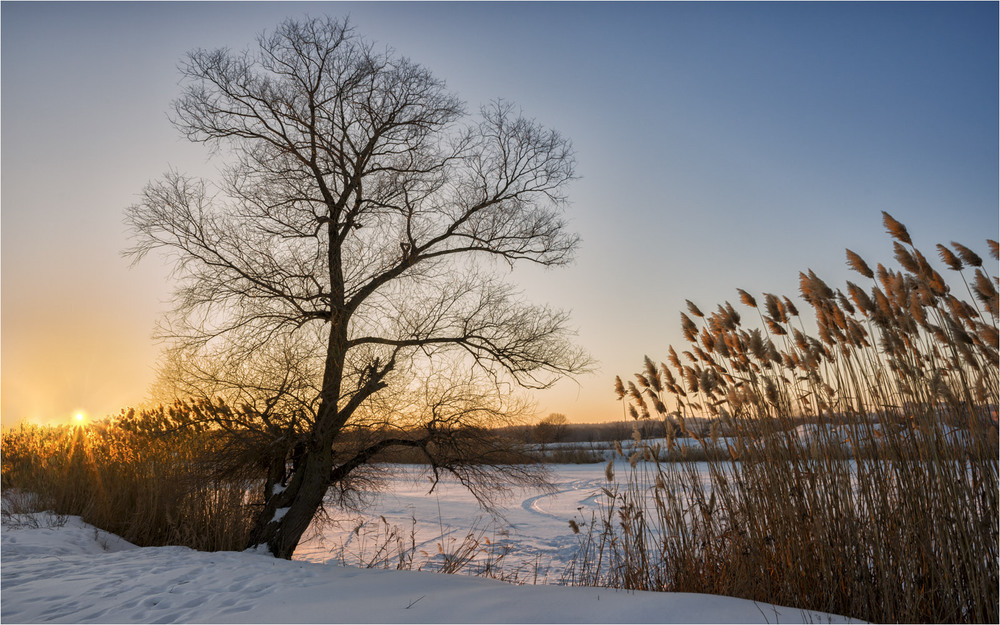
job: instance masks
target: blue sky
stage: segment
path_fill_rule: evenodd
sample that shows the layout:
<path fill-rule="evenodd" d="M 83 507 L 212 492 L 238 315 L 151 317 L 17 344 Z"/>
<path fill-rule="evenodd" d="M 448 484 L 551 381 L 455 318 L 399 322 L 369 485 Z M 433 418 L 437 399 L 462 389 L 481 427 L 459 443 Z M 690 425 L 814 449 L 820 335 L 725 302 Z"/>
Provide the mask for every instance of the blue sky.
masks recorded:
<path fill-rule="evenodd" d="M 998 231 L 998 3 L 101 3 L 2 3 L 0 250 L 2 264 L 2 421 L 59 421 L 80 410 L 98 417 L 145 398 L 158 352 L 149 335 L 171 292 L 166 268 L 148 261 L 130 271 L 118 253 L 128 245 L 121 216 L 145 183 L 170 168 L 211 176 L 216 166 L 202 147 L 185 143 L 170 126 L 165 112 L 178 91 L 177 63 L 190 48 L 245 47 L 258 32 L 291 15 L 348 15 L 362 35 L 429 67 L 474 108 L 500 96 L 574 140 L 580 179 L 571 185 L 568 218 L 584 240 L 575 266 L 554 271 L 516 270 L 513 276 L 530 300 L 572 310 L 580 344 L 598 358 L 600 371 L 537 396 L 540 413 L 562 412 L 577 421 L 620 417 L 610 381 L 638 370 L 644 353 L 661 360 L 668 344 L 680 342 L 678 312 L 689 298 L 705 308 L 736 298 L 735 288 L 795 295 L 798 272 L 810 268 L 835 285 L 848 278 L 842 249 L 849 246 L 873 263 L 891 258 L 879 215 L 884 209 L 907 225 L 917 244 L 929 254 L 934 243 L 956 240 L 980 250 Z"/>

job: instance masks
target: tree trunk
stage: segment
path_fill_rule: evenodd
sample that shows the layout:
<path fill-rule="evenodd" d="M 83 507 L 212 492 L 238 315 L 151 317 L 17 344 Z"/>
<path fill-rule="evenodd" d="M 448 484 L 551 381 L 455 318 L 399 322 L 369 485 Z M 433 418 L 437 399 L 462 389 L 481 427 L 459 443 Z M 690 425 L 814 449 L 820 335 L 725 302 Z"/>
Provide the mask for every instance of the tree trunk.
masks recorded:
<path fill-rule="evenodd" d="M 312 439 L 298 459 L 298 465 L 284 488 L 271 487 L 265 495 L 265 504 L 255 523 L 248 542 L 249 549 L 266 545 L 269 552 L 276 557 L 291 559 L 295 549 L 322 503 L 332 475 L 332 444 L 346 417 L 339 414 L 338 407 L 347 339 L 345 320 L 341 312 L 334 312 L 329 320 L 331 325 L 318 416 L 312 431 Z M 331 279 L 337 299 L 342 305 L 343 279 L 340 270 L 340 252 L 338 246 L 330 245 Z M 337 235 L 331 225 L 330 237 Z"/>
<path fill-rule="evenodd" d="M 332 454 L 327 446 L 315 447 L 311 446 L 300 462 L 299 469 L 292 475 L 285 489 L 273 488 L 266 498 L 264 506 L 256 521 L 248 542 L 248 548 L 256 548 L 265 545 L 270 553 L 276 557 L 290 559 L 303 535 L 322 503 L 328 487 L 332 466 Z"/>

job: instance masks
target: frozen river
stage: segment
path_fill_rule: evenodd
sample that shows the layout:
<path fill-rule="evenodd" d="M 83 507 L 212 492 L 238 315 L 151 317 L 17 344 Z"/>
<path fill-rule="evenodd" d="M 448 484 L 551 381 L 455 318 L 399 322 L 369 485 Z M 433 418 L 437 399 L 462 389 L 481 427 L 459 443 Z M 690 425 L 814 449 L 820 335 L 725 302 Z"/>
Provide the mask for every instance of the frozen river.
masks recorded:
<path fill-rule="evenodd" d="M 471 531 L 476 539 L 476 562 L 482 562 L 491 555 L 506 554 L 500 562 L 503 575 L 515 575 L 521 580 L 541 582 L 556 583 L 576 552 L 579 536 L 575 535 L 569 522 L 572 518 L 585 531 L 598 507 L 601 490 L 607 484 L 602 463 L 577 465 L 549 465 L 553 491 L 528 490 L 519 492 L 502 504 L 493 516 L 482 510 L 469 492 L 454 482 L 442 480 L 431 494 L 428 477 L 416 467 L 402 467 L 398 475 L 390 480 L 385 491 L 375 496 L 374 503 L 361 514 L 346 513 L 331 509 L 332 520 L 314 524 L 295 553 L 295 559 L 321 563 L 342 562 L 353 565 L 396 566 L 399 543 L 393 538 L 385 558 L 379 556 L 379 546 L 385 543 L 386 532 L 395 532 L 401 542 L 413 555 L 413 568 L 438 569 L 446 561 L 446 554 L 457 552 Z"/>

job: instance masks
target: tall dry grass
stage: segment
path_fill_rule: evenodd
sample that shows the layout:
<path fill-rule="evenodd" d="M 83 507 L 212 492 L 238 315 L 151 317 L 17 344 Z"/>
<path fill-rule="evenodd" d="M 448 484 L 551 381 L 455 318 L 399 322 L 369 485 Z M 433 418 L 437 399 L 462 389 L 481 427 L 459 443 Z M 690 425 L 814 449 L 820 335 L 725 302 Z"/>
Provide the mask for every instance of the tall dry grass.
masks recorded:
<path fill-rule="evenodd" d="M 914 245 L 904 225 L 883 213 L 899 269 L 870 265 L 848 249 L 847 264 L 862 276 L 865 287 L 848 281 L 845 290 L 832 289 L 811 271 L 800 274 L 800 292 L 815 318 L 807 322 L 789 298 L 739 291 L 746 315 L 727 302 L 708 315 L 691 302 L 681 317 L 687 345 L 680 353 L 671 346 L 666 363 L 647 361 L 633 383 L 617 380 L 616 389 L 633 417 L 671 416 L 686 435 L 686 420 L 695 415 L 712 417 L 736 436 L 723 445 L 729 455 L 700 464 L 660 462 L 659 457 L 683 454 L 683 450 L 648 445 L 633 453 L 624 479 L 607 487 L 601 514 L 583 540 L 579 558 L 568 576 L 572 582 L 635 589 L 714 593 L 846 615 L 874 622 L 998 622 L 998 388 L 997 279 L 973 251 L 957 243 L 937 247 L 941 261 L 954 273 L 953 288 Z M 715 430 L 701 437 L 707 450 L 718 438 Z M 997 243 L 989 240 L 992 256 L 997 259 Z"/>
<path fill-rule="evenodd" d="M 86 522 L 141 546 L 182 545 L 205 551 L 244 549 L 252 519 L 247 496 L 251 483 L 238 479 L 218 480 L 210 463 L 216 442 L 208 432 L 167 432 L 133 427 L 163 418 L 163 408 L 151 411 L 130 412 L 118 419 L 81 426 L 56 427 L 25 425 L 2 433 L 2 483 L 5 496 L 10 493 L 32 493 L 33 507 L 63 515 L 79 515 Z"/>

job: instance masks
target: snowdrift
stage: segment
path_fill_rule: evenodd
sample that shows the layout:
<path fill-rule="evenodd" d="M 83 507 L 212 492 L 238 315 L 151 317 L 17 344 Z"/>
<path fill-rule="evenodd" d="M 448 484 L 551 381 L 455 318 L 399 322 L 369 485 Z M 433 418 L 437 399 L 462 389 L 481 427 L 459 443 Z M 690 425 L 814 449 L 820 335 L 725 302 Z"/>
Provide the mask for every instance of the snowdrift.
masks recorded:
<path fill-rule="evenodd" d="M 233 623 L 527 623 L 703 623 L 850 622 L 842 617 L 724 597 L 705 595 L 615 591 L 610 589 L 554 586 L 519 586 L 479 578 L 423 572 L 356 569 L 332 565 L 280 560 L 256 553 L 200 552 L 181 547 L 139 548 L 70 516 L 62 526 L 43 515 L 36 520 L 41 527 L 3 528 L 0 617 L 3 622 L 156 623 L 192 622 Z"/>

